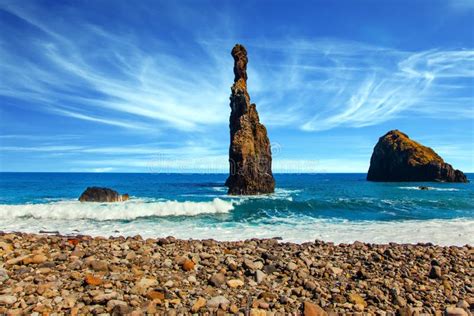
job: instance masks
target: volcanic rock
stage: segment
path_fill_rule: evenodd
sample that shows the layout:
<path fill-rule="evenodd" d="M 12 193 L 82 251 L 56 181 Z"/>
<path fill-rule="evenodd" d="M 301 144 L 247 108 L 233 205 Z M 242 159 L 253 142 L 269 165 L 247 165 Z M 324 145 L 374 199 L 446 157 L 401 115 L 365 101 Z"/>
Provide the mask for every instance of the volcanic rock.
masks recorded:
<path fill-rule="evenodd" d="M 121 195 L 116 191 L 108 188 L 94 187 L 88 187 L 81 195 L 79 198 L 79 201 L 84 202 L 118 202 L 125 201 L 129 199 L 129 195 L 125 194 Z"/>
<path fill-rule="evenodd" d="M 230 124 L 230 145 L 229 152 L 230 174 L 225 184 L 228 188 L 228 194 L 237 195 L 250 195 L 270 193 L 274 192 L 275 183 L 271 168 L 272 161 L 270 144 L 265 126 L 260 123 L 255 103 L 250 104 L 250 97 L 247 90 L 247 74 L 246 70 L 248 61 L 247 52 L 244 46 L 237 44 L 233 48 L 231 53 L 234 59 L 234 83 L 231 88 L 230 105 L 231 109 Z"/>
<path fill-rule="evenodd" d="M 374 149 L 371 159 L 368 173 L 367 180 L 372 181 L 429 181 L 452 182 L 468 182 L 465 174 L 459 170 L 455 170 L 451 165 L 447 163 L 432 149 L 422 145 L 412 140 L 405 134 L 397 130 L 392 130 L 380 138 Z"/>

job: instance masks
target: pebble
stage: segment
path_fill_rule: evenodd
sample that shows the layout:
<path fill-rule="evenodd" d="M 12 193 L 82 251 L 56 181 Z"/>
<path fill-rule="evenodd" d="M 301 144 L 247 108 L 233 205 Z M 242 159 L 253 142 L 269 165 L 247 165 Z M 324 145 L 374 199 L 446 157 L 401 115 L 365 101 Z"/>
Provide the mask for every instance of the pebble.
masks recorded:
<path fill-rule="evenodd" d="M 8 273 L 5 269 L 1 268 L 0 269 L 0 282 L 3 282 L 9 279 L 9 277 Z"/>
<path fill-rule="evenodd" d="M 442 277 L 441 267 L 436 265 L 437 266 L 432 266 L 430 271 L 429 273 L 429 277 L 433 279 L 441 279 Z"/>
<path fill-rule="evenodd" d="M 192 260 L 191 260 L 188 259 L 183 262 L 182 266 L 185 271 L 189 271 L 194 270 L 195 264 Z"/>
<path fill-rule="evenodd" d="M 368 306 L 367 305 L 367 303 L 365 301 L 359 294 L 355 293 L 351 293 L 350 295 L 349 293 L 349 301 L 354 304 L 356 305 L 360 305 L 364 307 Z"/>
<path fill-rule="evenodd" d="M 106 261 L 100 260 L 91 260 L 89 264 L 91 268 L 95 271 L 108 271 L 108 264 Z"/>
<path fill-rule="evenodd" d="M 260 270 L 257 270 L 255 273 L 255 279 L 257 283 L 258 284 L 259 284 L 265 280 L 266 276 L 266 274 Z"/>
<path fill-rule="evenodd" d="M 191 313 L 207 315 L 245 314 L 260 315 L 317 315 L 340 314 L 385 316 L 392 315 L 470 315 L 470 307 L 474 302 L 472 295 L 474 272 L 468 259 L 474 254 L 473 246 L 453 247 L 442 247 L 429 244 L 407 245 L 392 244 L 384 245 L 358 243 L 337 245 L 320 241 L 297 244 L 260 239 L 230 242 L 183 240 L 168 237 L 160 240 L 129 237 L 94 238 L 87 236 L 77 236 L 77 243 L 70 243 L 71 237 L 27 234 L 5 234 L 0 232 L 0 287 L 0 315 L 14 315 L 22 311 L 32 315 L 60 315 L 64 313 L 72 315 L 187 315 Z"/>
<path fill-rule="evenodd" d="M 287 269 L 291 271 L 295 270 L 299 267 L 293 262 L 289 262 L 287 265 Z"/>
<path fill-rule="evenodd" d="M 235 288 L 240 287 L 244 285 L 244 282 L 241 280 L 237 279 L 227 280 L 227 285 L 232 288 Z"/>
<path fill-rule="evenodd" d="M 217 287 L 219 287 L 223 285 L 226 281 L 226 278 L 224 274 L 222 273 L 216 273 L 210 278 L 209 282 L 213 285 Z"/>
<path fill-rule="evenodd" d="M 468 314 L 464 309 L 457 307 L 447 307 L 445 311 L 445 315 L 448 316 L 468 316 Z"/>
<path fill-rule="evenodd" d="M 303 315 L 306 316 L 327 316 L 328 314 L 327 312 L 323 310 L 320 306 L 310 302 L 306 301 L 303 305 Z"/>
<path fill-rule="evenodd" d="M 156 286 L 158 283 L 156 279 L 146 278 L 142 278 L 136 283 L 132 290 L 132 293 L 140 294 L 142 295 L 146 294 L 148 288 L 153 287 L 151 286 Z"/>
<path fill-rule="evenodd" d="M 38 255 L 30 256 L 28 257 L 23 260 L 23 262 L 25 265 L 30 264 L 39 264 L 44 262 L 48 259 L 47 258 L 45 255 L 41 254 L 36 254 Z"/>
<path fill-rule="evenodd" d="M 202 307 L 206 306 L 206 299 L 202 297 L 199 297 L 192 306 L 191 311 L 195 313 L 199 311 Z"/>
<path fill-rule="evenodd" d="M 217 308 L 222 305 L 229 305 L 230 303 L 230 302 L 226 297 L 222 296 L 214 296 L 216 297 L 212 297 L 209 301 L 208 299 L 206 306 L 210 308 Z"/>
<path fill-rule="evenodd" d="M 0 304 L 9 305 L 10 305 L 14 304 L 17 300 L 18 299 L 14 296 L 10 295 L 0 295 Z"/>
<path fill-rule="evenodd" d="M 86 284 L 94 286 L 97 286 L 102 284 L 102 279 L 99 277 L 98 277 L 91 275 L 86 275 L 85 280 L 84 280 Z"/>

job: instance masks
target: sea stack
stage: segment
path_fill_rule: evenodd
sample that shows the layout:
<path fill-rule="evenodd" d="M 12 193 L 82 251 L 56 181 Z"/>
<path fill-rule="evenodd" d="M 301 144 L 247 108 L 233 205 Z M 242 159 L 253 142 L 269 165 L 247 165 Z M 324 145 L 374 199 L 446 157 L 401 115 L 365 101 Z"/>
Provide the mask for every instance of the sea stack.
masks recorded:
<path fill-rule="evenodd" d="M 368 181 L 385 181 L 389 182 L 416 181 L 461 182 L 467 182 L 467 178 L 462 171 L 454 169 L 451 165 L 447 163 L 432 149 L 422 145 L 415 141 L 410 139 L 407 135 L 397 130 L 392 130 L 381 137 L 374 148 L 367 177 Z"/>
<path fill-rule="evenodd" d="M 225 184 L 228 188 L 228 194 L 235 195 L 251 195 L 271 193 L 274 192 L 275 183 L 271 168 L 272 161 L 270 144 L 265 126 L 260 123 L 255 104 L 250 104 L 250 97 L 247 90 L 247 62 L 248 64 L 247 52 L 244 46 L 236 44 L 232 50 L 231 54 L 234 59 L 234 83 L 231 88 L 230 105 L 231 109 L 230 122 L 230 145 L 229 152 L 230 174 Z"/>

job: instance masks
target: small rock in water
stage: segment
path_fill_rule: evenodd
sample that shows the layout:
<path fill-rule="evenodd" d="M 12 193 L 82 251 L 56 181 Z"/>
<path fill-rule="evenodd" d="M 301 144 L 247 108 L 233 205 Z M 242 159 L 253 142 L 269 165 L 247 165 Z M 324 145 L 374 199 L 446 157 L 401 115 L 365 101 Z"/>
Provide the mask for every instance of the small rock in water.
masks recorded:
<path fill-rule="evenodd" d="M 42 234 L 51 234 L 58 235 L 60 234 L 59 231 L 50 231 L 40 230 L 39 233 Z"/>

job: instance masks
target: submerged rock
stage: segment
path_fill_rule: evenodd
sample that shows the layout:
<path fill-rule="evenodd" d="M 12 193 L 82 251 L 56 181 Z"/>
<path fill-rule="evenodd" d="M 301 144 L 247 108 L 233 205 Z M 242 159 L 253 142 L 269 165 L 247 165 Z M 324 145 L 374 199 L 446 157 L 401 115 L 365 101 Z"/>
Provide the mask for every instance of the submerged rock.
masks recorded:
<path fill-rule="evenodd" d="M 116 191 L 108 188 L 94 187 L 88 187 L 81 195 L 79 198 L 79 201 L 84 202 L 118 202 L 125 201 L 129 199 L 129 195 L 125 194 L 121 195 Z"/>
<path fill-rule="evenodd" d="M 272 173 L 271 167 L 272 161 L 270 143 L 267 134 L 266 128 L 260 123 L 255 103 L 250 104 L 250 97 L 247 91 L 247 76 L 246 69 L 248 60 L 247 56 L 247 52 L 244 46 L 236 44 L 231 53 L 234 59 L 234 83 L 231 88 L 230 105 L 231 109 L 230 124 L 230 145 L 229 152 L 230 174 L 225 184 L 228 188 L 228 194 L 237 195 L 248 195 L 270 193 L 274 192 L 275 182 Z"/>
<path fill-rule="evenodd" d="M 367 180 L 372 181 L 430 181 L 453 182 L 468 182 L 465 174 L 459 170 L 455 170 L 451 165 L 447 163 L 432 149 L 422 145 L 412 140 L 405 134 L 397 130 L 392 130 L 380 138 L 374 149 L 371 159 L 368 173 Z"/>

